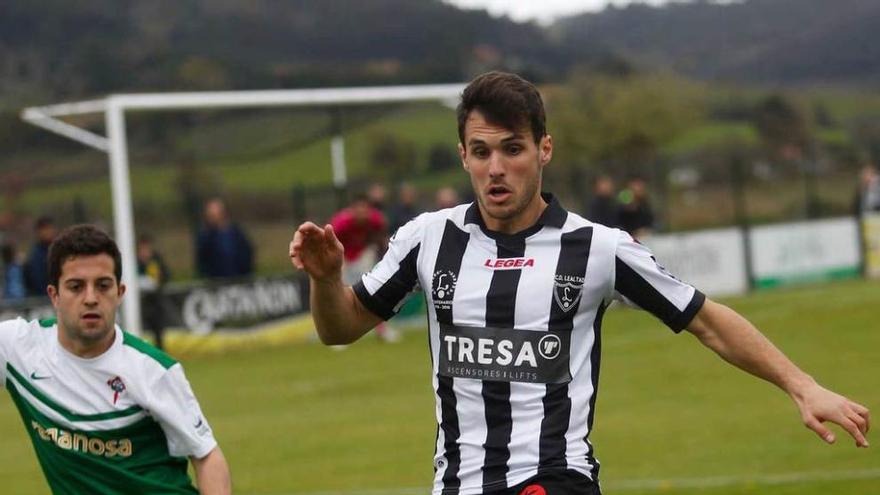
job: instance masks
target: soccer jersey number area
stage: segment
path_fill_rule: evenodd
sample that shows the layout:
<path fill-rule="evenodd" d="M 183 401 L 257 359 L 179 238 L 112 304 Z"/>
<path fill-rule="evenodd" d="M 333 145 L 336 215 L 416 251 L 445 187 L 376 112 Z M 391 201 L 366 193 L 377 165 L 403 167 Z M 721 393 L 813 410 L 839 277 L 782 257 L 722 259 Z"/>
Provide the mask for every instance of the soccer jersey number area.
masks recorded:
<path fill-rule="evenodd" d="M 68 353 L 59 343 L 55 321 L 29 322 L 20 319 L 0 322 L 0 381 L 8 391 L 20 414 L 52 491 L 57 494 L 197 493 L 187 473 L 188 456 L 203 457 L 216 447 L 216 442 L 185 377 L 181 366 L 167 355 L 117 328 L 114 342 L 108 351 L 94 359 L 83 359 Z"/>
<path fill-rule="evenodd" d="M 599 467 L 588 439 L 595 409 L 601 345 L 601 320 L 606 308 L 614 298 L 649 311 L 677 332 L 687 327 L 706 299 L 699 291 L 669 275 L 653 258 L 648 250 L 620 231 L 595 224 L 564 210 L 550 194 L 543 197 L 549 204 L 535 226 L 512 236 L 487 230 L 475 203 L 421 215 L 398 230 L 383 260 L 353 288 L 360 301 L 379 317 L 390 318 L 410 292 L 421 286 L 427 301 L 438 433 L 436 441 L 434 494 L 472 495 L 516 485 L 544 471 L 572 469 L 597 481 Z"/>

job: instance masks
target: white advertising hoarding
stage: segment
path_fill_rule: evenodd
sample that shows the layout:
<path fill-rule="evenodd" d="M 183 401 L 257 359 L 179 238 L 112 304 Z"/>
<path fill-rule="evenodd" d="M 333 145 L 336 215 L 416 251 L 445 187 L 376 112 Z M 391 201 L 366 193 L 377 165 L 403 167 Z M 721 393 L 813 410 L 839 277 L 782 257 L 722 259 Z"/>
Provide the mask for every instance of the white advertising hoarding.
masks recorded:
<path fill-rule="evenodd" d="M 659 263 L 678 278 L 694 286 L 710 296 L 741 294 L 749 289 L 744 259 L 743 235 L 739 228 L 726 228 L 707 230 L 691 233 L 656 235 L 642 241 L 651 249 Z"/>
<path fill-rule="evenodd" d="M 854 277 L 860 275 L 860 255 L 858 225 L 854 218 L 842 218 L 756 227 L 751 230 L 751 250 L 755 287 L 759 288 Z"/>

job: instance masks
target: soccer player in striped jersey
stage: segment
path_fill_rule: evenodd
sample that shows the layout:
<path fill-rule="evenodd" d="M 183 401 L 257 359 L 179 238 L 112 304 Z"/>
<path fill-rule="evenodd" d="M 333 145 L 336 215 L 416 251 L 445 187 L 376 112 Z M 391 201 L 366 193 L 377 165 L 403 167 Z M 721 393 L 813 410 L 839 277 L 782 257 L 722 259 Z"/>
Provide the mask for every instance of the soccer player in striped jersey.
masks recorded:
<path fill-rule="evenodd" d="M 408 293 L 421 286 L 427 301 L 437 430 L 433 495 L 550 495 L 599 493 L 599 465 L 589 441 L 598 387 L 602 315 L 614 299 L 650 312 L 677 333 L 685 329 L 727 361 L 782 388 L 794 400 L 806 425 L 830 443 L 836 437 L 822 422 L 830 421 L 843 427 L 861 447 L 867 447 L 868 409 L 824 388 L 797 367 L 744 318 L 667 273 L 646 248 L 622 231 L 594 223 L 564 209 L 552 195 L 541 193 L 542 172 L 552 159 L 553 140 L 546 130 L 543 103 L 536 87 L 516 75 L 494 72 L 477 77 L 464 89 L 457 113 L 461 160 L 471 180 L 476 202 L 421 215 L 399 229 L 383 259 L 352 288 L 341 281 L 342 248 L 331 227 L 305 223 L 295 232 L 289 251 L 294 266 L 309 273 L 311 288 L 311 310 L 321 340 L 331 345 L 354 342 L 377 323 L 393 316 Z"/>
<path fill-rule="evenodd" d="M 21 416 L 51 490 L 56 494 L 231 494 L 229 468 L 179 363 L 164 353 L 115 326 L 115 315 L 126 288 L 121 281 L 121 260 L 118 248 L 109 235 L 90 225 L 78 225 L 65 230 L 52 242 L 49 252 L 49 295 L 56 312 L 56 319 L 36 321 L 14 320 L 0 322 L 0 381 L 8 391 Z M 187 458 L 192 462 L 200 490 L 195 490 L 188 474 Z"/>

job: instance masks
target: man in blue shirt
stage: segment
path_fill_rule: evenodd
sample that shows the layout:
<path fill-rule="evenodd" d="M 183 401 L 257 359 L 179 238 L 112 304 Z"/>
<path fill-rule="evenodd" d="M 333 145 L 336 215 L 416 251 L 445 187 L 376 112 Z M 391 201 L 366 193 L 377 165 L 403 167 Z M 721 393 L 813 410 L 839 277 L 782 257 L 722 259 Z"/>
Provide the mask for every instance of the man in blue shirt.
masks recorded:
<path fill-rule="evenodd" d="M 224 202 L 217 197 L 207 202 L 205 208 L 205 225 L 198 235 L 196 251 L 196 264 L 200 275 L 209 278 L 246 276 L 253 273 L 253 250 L 250 242 L 242 230 L 228 218 Z"/>

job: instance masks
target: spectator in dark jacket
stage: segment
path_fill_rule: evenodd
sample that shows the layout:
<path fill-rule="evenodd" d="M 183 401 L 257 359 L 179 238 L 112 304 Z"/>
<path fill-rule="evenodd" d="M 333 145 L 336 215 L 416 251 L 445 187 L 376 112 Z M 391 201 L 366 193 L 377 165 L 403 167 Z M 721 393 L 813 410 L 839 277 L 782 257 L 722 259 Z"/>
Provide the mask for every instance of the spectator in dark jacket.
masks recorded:
<path fill-rule="evenodd" d="M 138 280 L 141 296 L 141 310 L 144 329 L 153 334 L 156 347 L 164 349 L 163 337 L 166 324 L 166 303 L 164 297 L 164 286 L 170 277 L 170 272 L 162 257 L 153 244 L 152 236 L 144 234 L 139 237 L 136 250 L 137 258 Z"/>
<path fill-rule="evenodd" d="M 389 232 L 393 234 L 400 227 L 415 217 L 420 213 L 417 203 L 418 197 L 418 193 L 416 189 L 412 184 L 407 183 L 403 183 L 399 186 L 397 203 L 392 207 L 388 216 L 390 227 Z"/>
<path fill-rule="evenodd" d="M 251 243 L 243 231 L 236 225 L 229 220 L 224 203 L 221 199 L 215 198 L 208 201 L 205 206 L 205 225 L 198 235 L 196 250 L 196 262 L 199 274 L 204 277 L 214 278 L 219 277 L 233 277 L 249 275 L 253 273 L 253 251 Z"/>
<path fill-rule="evenodd" d="M 647 185 L 641 177 L 634 177 L 627 182 L 627 188 L 620 192 L 619 227 L 632 235 L 636 240 L 651 234 L 655 227 L 655 217 L 648 196 Z"/>
<path fill-rule="evenodd" d="M 49 247 L 57 232 L 53 219 L 47 216 L 43 216 L 38 218 L 35 224 L 35 229 L 36 241 L 29 254 L 24 266 L 24 278 L 28 296 L 47 296 L 47 288 L 49 283 L 48 274 L 48 255 Z"/>
<path fill-rule="evenodd" d="M 617 227 L 619 206 L 615 193 L 615 188 L 613 180 L 609 177 L 604 175 L 600 175 L 595 179 L 593 187 L 593 193 L 588 205 L 586 214 L 588 219 L 594 222 L 611 227 Z"/>
<path fill-rule="evenodd" d="M 11 243 L 5 243 L 0 248 L 0 258 L 2 258 L 3 288 L 1 299 L 9 301 L 25 298 L 27 294 L 24 279 L 24 266 L 18 258 L 15 245 Z"/>

